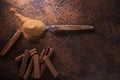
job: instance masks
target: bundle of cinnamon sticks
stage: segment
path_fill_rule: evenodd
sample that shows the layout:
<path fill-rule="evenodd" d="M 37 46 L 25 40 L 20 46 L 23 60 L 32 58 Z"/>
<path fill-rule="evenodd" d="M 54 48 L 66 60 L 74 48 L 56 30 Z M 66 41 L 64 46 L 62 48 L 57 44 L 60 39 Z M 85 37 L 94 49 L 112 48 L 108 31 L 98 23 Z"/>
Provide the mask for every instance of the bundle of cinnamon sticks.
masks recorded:
<path fill-rule="evenodd" d="M 58 73 L 57 71 L 51 62 L 49 58 L 51 57 L 54 51 L 54 48 L 52 48 L 48 47 L 48 48 L 42 50 L 42 52 L 40 53 L 37 52 L 36 48 L 34 48 L 31 50 L 26 50 L 25 49 L 24 54 L 18 55 L 20 56 L 15 57 L 15 61 L 19 62 L 21 61 L 20 69 L 19 72 L 19 76 L 24 79 L 27 79 L 31 76 L 37 79 L 41 78 L 42 75 L 47 65 L 48 68 L 56 79 L 57 75 L 58 77 Z M 15 43 L 18 39 L 22 33 L 22 32 L 19 28 L 16 32 L 8 42 L 5 46 L 0 53 L 0 56 L 5 56 L 7 53 Z"/>
<path fill-rule="evenodd" d="M 57 75 L 58 77 L 58 73 L 57 71 L 51 62 L 49 58 L 51 57 L 54 51 L 54 48 L 47 48 L 42 50 L 41 53 L 38 53 L 36 49 L 36 48 L 31 49 L 33 50 L 25 50 L 24 54 L 22 54 L 19 56 L 15 57 L 15 61 L 19 62 L 21 61 L 20 69 L 19 72 L 19 76 L 24 79 L 26 80 L 27 79 L 31 76 L 32 77 L 36 79 L 40 79 L 45 70 L 46 66 L 48 67 L 48 68 L 56 79 Z"/>

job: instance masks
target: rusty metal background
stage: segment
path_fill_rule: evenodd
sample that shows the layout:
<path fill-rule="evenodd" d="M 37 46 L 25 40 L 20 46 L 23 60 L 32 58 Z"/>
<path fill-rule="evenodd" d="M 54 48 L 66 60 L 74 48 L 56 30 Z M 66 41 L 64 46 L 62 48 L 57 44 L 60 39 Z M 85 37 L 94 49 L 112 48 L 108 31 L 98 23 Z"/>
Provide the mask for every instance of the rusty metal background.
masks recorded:
<path fill-rule="evenodd" d="M 48 33 L 37 43 L 31 43 L 27 41 L 21 35 L 21 37 L 17 42 L 11 49 L 5 57 L 1 57 L 0 60 L 0 79 L 9 80 L 17 80 L 21 79 L 18 76 L 19 65 L 14 61 L 14 57 L 15 57 L 23 53 L 25 49 L 32 49 L 33 47 L 37 47 L 38 51 L 40 51 L 47 46 L 49 46 L 55 48 L 55 53 L 52 59 L 52 61 L 58 71 L 59 71 L 60 75 L 57 79 L 54 79 L 48 69 L 47 68 L 41 80 L 120 80 L 120 15 L 119 0 L 0 0 L 0 50 L 3 50 L 2 49 L 7 42 L 16 31 L 17 29 L 21 27 L 22 23 L 21 22 L 18 18 L 16 18 L 13 12 L 8 9 L 12 6 L 16 8 L 18 12 L 25 16 L 35 19 L 38 19 L 42 21 L 47 25 L 56 24 L 86 24 L 95 26 L 95 27 L 94 31 L 69 32 L 62 32 Z M 31 77 L 30 80 L 34 80 Z"/>

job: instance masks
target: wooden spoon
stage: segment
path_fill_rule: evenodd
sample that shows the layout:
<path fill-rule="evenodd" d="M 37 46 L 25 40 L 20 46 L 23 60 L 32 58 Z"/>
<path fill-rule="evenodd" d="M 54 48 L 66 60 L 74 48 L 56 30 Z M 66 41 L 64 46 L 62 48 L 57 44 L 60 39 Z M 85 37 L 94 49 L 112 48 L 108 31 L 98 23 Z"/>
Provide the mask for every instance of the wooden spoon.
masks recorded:
<path fill-rule="evenodd" d="M 61 31 L 72 30 L 84 30 L 93 29 L 94 27 L 93 26 L 85 25 L 55 25 L 47 26 L 42 22 L 38 20 L 34 20 L 30 18 L 26 17 L 25 17 L 20 14 L 13 8 L 10 9 L 14 12 L 15 12 L 15 14 L 20 20 L 24 22 L 22 28 L 21 29 L 23 33 L 25 38 L 28 40 L 39 40 L 46 31 L 58 31 L 63 30 Z"/>

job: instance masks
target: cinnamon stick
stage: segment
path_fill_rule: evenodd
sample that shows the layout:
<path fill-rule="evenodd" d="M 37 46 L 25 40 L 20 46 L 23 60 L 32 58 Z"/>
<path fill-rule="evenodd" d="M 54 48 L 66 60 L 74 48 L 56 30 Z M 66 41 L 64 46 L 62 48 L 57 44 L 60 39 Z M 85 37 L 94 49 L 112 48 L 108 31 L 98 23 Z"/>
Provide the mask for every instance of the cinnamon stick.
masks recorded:
<path fill-rule="evenodd" d="M 33 63 L 33 57 L 34 59 L 33 55 L 32 57 L 29 64 L 24 76 L 23 79 L 28 79 L 28 76 L 29 78 L 31 71 L 32 73 Z M 37 49 L 35 48 L 29 51 L 32 52 Z M 31 54 L 32 54 L 32 53 L 31 52 Z"/>
<path fill-rule="evenodd" d="M 36 48 L 34 48 L 30 50 L 30 53 L 34 52 L 35 50 L 36 52 Z"/>
<path fill-rule="evenodd" d="M 4 56 L 10 49 L 20 36 L 22 32 L 22 31 L 18 29 L 17 31 L 13 36 L 8 42 L 5 46 L 0 53 L 1 56 Z"/>
<path fill-rule="evenodd" d="M 27 50 L 25 50 L 24 56 L 22 60 L 21 66 L 20 67 L 19 76 L 22 77 L 23 77 L 24 74 L 27 66 L 28 59 L 30 55 L 29 51 Z"/>
<path fill-rule="evenodd" d="M 40 63 L 43 63 L 43 61 L 42 57 L 48 54 L 48 53 L 50 49 L 50 47 L 47 47 L 44 52 L 45 53 L 41 54 L 40 59 Z"/>
<path fill-rule="evenodd" d="M 21 61 L 24 55 L 25 54 L 22 54 L 20 55 L 16 57 L 15 56 L 15 61 L 19 62 L 20 61 Z M 36 48 L 34 48 L 29 51 L 31 55 L 31 56 L 36 53 L 37 53 Z"/>
<path fill-rule="evenodd" d="M 43 59 L 47 66 L 50 71 L 55 78 L 58 76 L 58 72 L 57 71 L 48 57 L 48 56 L 45 55 L 43 58 Z"/>
<path fill-rule="evenodd" d="M 48 54 L 50 47 L 45 48 L 47 49 L 43 49 L 39 57 L 40 63 L 40 71 L 41 73 L 43 68 L 41 68 L 43 64 L 44 60 L 43 62 L 42 57 Z M 32 77 L 36 77 L 35 76 L 34 70 L 31 75 Z M 40 73 L 40 75 L 41 75 L 41 74 Z"/>
<path fill-rule="evenodd" d="M 43 55 L 44 56 L 45 55 L 46 51 L 44 48 L 39 56 L 40 64 L 42 60 Z"/>
<path fill-rule="evenodd" d="M 46 66 L 46 65 L 43 60 L 42 61 L 43 56 L 47 55 L 49 58 L 51 57 L 54 51 L 54 48 L 46 48 L 48 49 L 43 49 L 40 55 L 39 56 L 40 64 L 39 68 L 40 66 L 40 79 L 45 70 Z M 35 72 L 33 71 L 31 75 L 33 78 L 35 76 Z M 42 63 L 40 62 L 43 61 Z"/>
<path fill-rule="evenodd" d="M 45 70 L 46 66 L 46 64 L 45 63 L 41 63 L 41 67 L 39 68 L 41 68 L 41 72 L 40 77 L 41 77 Z M 54 51 L 54 48 L 50 48 L 48 53 L 47 54 L 47 55 L 49 59 L 52 55 Z"/>
<path fill-rule="evenodd" d="M 39 58 L 38 54 L 36 54 L 32 57 L 34 57 L 34 78 L 38 79 L 39 77 L 40 79 L 40 66 L 39 68 L 40 65 Z"/>
<path fill-rule="evenodd" d="M 44 55 L 46 51 L 47 50 L 43 49 L 39 56 L 39 60 L 40 64 L 41 67 L 41 62 L 42 58 Z M 35 76 L 34 70 L 31 75 L 32 77 L 36 77 Z M 40 67 L 40 71 L 41 73 L 41 69 Z"/>
<path fill-rule="evenodd" d="M 25 80 L 27 80 L 30 75 L 31 72 L 33 67 L 33 55 L 32 57 L 29 64 L 27 69 L 23 78 Z"/>

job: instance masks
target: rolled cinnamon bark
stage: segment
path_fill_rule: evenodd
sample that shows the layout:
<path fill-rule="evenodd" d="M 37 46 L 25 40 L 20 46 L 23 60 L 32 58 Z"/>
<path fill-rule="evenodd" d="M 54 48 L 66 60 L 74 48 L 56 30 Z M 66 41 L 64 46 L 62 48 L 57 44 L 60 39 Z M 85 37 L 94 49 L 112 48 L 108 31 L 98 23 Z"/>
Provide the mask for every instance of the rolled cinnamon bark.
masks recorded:
<path fill-rule="evenodd" d="M 42 76 L 46 68 L 46 64 L 45 63 L 41 63 L 40 69 L 41 67 L 41 71 L 40 78 Z M 47 55 L 50 59 L 51 57 L 54 52 L 54 48 L 50 48 L 48 53 L 47 54 Z"/>
<path fill-rule="evenodd" d="M 45 54 L 45 50 L 44 48 L 39 56 L 40 64 L 41 62 L 42 58 Z"/>
<path fill-rule="evenodd" d="M 23 77 L 26 69 L 27 68 L 27 64 L 29 56 L 30 56 L 29 50 L 25 50 L 24 56 L 22 60 L 22 61 L 19 72 L 19 77 Z"/>
<path fill-rule="evenodd" d="M 44 55 L 46 50 L 44 49 L 43 49 L 39 56 L 39 60 L 40 64 L 39 63 L 40 71 L 41 73 L 41 68 L 40 65 L 41 67 L 41 62 L 42 58 Z M 34 70 L 31 75 L 32 77 L 36 77 L 35 76 Z"/>
<path fill-rule="evenodd" d="M 40 78 L 40 65 L 39 58 L 38 54 L 36 54 L 32 57 L 34 57 L 34 70 L 33 68 L 34 72 L 34 78 L 36 79 Z"/>
<path fill-rule="evenodd" d="M 20 55 L 16 57 L 15 56 L 15 61 L 19 62 L 20 61 L 21 61 L 24 55 L 25 54 L 22 54 Z M 32 57 L 33 54 L 37 53 L 36 48 L 33 48 L 33 49 L 29 51 Z"/>
<path fill-rule="evenodd" d="M 43 59 L 47 66 L 50 71 L 55 78 L 58 76 L 58 72 L 57 71 L 48 57 L 48 56 L 45 55 L 43 58 Z"/>
<path fill-rule="evenodd" d="M 27 69 L 23 78 L 25 80 L 27 80 L 30 75 L 31 72 L 33 67 L 33 55 L 32 57 L 29 64 Z"/>
<path fill-rule="evenodd" d="M 36 48 L 34 48 L 30 50 L 30 53 L 34 52 L 35 50 L 36 52 Z"/>
<path fill-rule="evenodd" d="M 1 56 L 4 56 L 10 49 L 20 36 L 22 32 L 22 31 L 18 29 L 17 31 L 13 36 L 8 42 L 5 46 L 0 53 Z"/>
<path fill-rule="evenodd" d="M 40 59 L 40 63 L 43 63 L 43 61 L 42 57 L 48 54 L 50 49 L 50 47 L 47 47 L 44 52 L 45 53 L 41 54 Z"/>
<path fill-rule="evenodd" d="M 54 48 L 50 48 L 48 47 L 45 49 L 43 49 L 39 57 L 40 61 L 40 79 L 45 70 L 46 66 L 46 65 L 43 60 L 43 58 L 42 60 L 43 56 L 48 55 L 49 59 L 51 57 L 54 51 Z M 33 71 L 31 75 L 33 78 L 35 74 L 34 73 Z"/>

